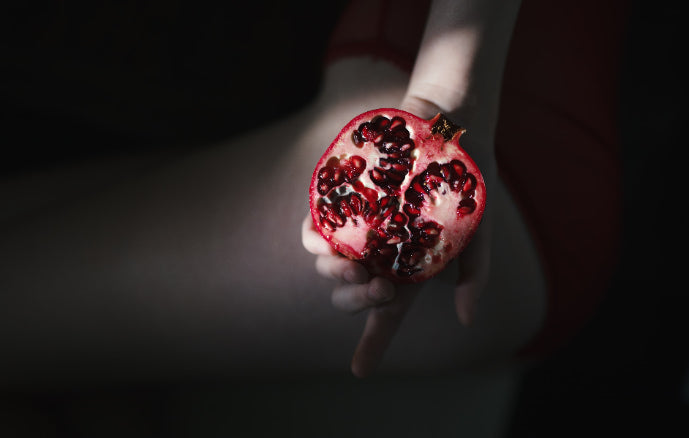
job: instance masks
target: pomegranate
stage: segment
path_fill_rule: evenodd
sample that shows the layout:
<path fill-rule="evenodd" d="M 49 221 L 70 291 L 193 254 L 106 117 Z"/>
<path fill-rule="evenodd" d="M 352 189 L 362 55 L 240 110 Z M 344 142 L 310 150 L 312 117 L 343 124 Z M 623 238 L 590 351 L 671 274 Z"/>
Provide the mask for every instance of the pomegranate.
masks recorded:
<path fill-rule="evenodd" d="M 349 258 L 363 263 L 372 274 L 388 278 L 396 282 L 411 283 L 423 281 L 438 273 L 465 248 L 480 223 L 484 211 L 486 193 L 483 178 L 476 164 L 459 145 L 459 138 L 465 131 L 440 114 L 427 121 L 397 109 L 379 109 L 362 113 L 346 125 L 325 152 L 315 168 L 310 187 L 310 209 L 315 227 L 337 252 Z"/>

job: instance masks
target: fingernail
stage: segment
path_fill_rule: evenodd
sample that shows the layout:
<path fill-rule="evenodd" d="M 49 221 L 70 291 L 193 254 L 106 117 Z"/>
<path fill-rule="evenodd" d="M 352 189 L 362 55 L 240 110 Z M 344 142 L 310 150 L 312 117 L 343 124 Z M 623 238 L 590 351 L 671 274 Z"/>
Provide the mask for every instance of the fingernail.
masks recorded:
<path fill-rule="evenodd" d="M 394 289 L 390 286 L 383 284 L 377 283 L 370 286 L 368 290 L 368 295 L 371 300 L 375 301 L 380 303 L 390 301 L 394 296 Z"/>

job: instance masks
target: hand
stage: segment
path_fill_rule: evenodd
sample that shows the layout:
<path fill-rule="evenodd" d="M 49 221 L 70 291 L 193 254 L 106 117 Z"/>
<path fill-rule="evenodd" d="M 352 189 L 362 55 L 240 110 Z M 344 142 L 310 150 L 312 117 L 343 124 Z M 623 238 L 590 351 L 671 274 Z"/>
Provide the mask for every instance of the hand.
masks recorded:
<path fill-rule="evenodd" d="M 485 157 L 484 163 L 492 163 L 494 159 L 492 138 L 498 107 L 501 73 L 518 7 L 518 2 L 487 2 L 475 0 L 434 0 L 427 23 L 426 30 L 405 97 L 399 108 L 427 119 L 440 112 L 450 116 L 462 124 L 469 120 L 476 149 L 471 151 Z M 362 265 L 338 255 L 315 229 L 311 218 L 308 214 L 302 225 L 302 237 L 305 248 L 317 256 L 316 267 L 320 274 L 340 281 L 331 294 L 334 307 L 350 312 L 369 310 L 367 321 L 351 364 L 352 372 L 359 377 L 368 376 L 376 369 L 402 320 L 421 289 L 422 285 L 394 285 L 386 279 L 371 276 Z M 490 247 L 490 211 L 488 206 L 482 223 L 470 244 L 451 266 L 459 270 L 458 281 L 454 291 L 456 312 L 461 323 L 468 326 L 472 323 L 477 302 L 488 278 Z M 486 29 L 490 29 L 492 38 L 483 38 Z M 480 97 L 480 111 L 476 111 L 476 103 Z M 477 62 L 479 50 L 484 54 Z"/>
<path fill-rule="evenodd" d="M 353 374 L 359 377 L 368 376 L 375 370 L 398 328 L 403 318 L 420 289 L 421 285 L 394 285 L 387 279 L 380 277 L 371 277 L 366 269 L 359 263 L 348 259 L 336 253 L 333 249 L 321 236 L 315 228 L 310 213 L 304 220 L 302 226 L 302 239 L 304 247 L 310 252 L 317 255 L 316 268 L 319 274 L 340 281 L 331 294 L 332 303 L 335 307 L 346 312 L 355 313 L 368 309 L 370 310 L 363 332 L 353 357 L 351 367 Z"/>
<path fill-rule="evenodd" d="M 319 274 L 339 281 L 338 285 L 334 288 L 331 297 L 333 305 L 340 310 L 352 313 L 369 310 L 366 323 L 352 360 L 351 369 L 356 377 L 365 377 L 375 371 L 400 324 L 421 288 L 421 284 L 395 285 L 383 277 L 371 277 L 363 266 L 336 253 L 332 247 L 323 239 L 315 228 L 310 213 L 302 222 L 302 239 L 304 247 L 310 252 L 317 255 L 316 268 Z M 488 228 L 484 222 L 469 246 L 458 258 L 460 273 L 455 290 L 455 306 L 460 321 L 467 326 L 471 324 L 476 304 L 487 279 L 489 251 Z"/>
<path fill-rule="evenodd" d="M 322 276 L 338 280 L 338 285 L 332 290 L 331 301 L 336 308 L 351 313 L 357 313 L 365 310 L 369 311 L 366 323 L 352 360 L 351 367 L 353 374 L 359 377 L 365 377 L 375 371 L 403 319 L 422 287 L 422 284 L 396 285 L 383 277 L 372 277 L 364 266 L 337 253 L 315 228 L 311 215 L 307 214 L 302 224 L 302 239 L 304 247 L 310 252 L 317 255 L 316 265 L 317 272 Z M 460 274 L 455 291 L 456 311 L 460 321 L 466 325 L 471 324 L 476 303 L 487 279 L 489 247 L 487 236 L 487 227 L 484 222 L 477 232 L 469 247 L 458 257 Z M 443 110 L 428 100 L 407 96 L 400 108 L 428 119 Z M 457 263 L 452 263 L 450 268 L 457 269 Z"/>

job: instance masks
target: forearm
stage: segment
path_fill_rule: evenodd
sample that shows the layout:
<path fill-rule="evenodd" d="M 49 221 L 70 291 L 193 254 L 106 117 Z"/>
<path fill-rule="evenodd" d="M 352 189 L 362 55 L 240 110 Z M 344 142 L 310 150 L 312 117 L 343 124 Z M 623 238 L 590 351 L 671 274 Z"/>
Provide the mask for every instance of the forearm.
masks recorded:
<path fill-rule="evenodd" d="M 0 311 L 1 385 L 21 374 L 37 378 L 43 374 L 70 372 L 84 365 L 97 374 L 129 375 L 139 368 L 178 372 L 190 364 L 176 363 L 201 358 L 200 367 L 217 367 L 216 361 L 250 369 L 252 361 L 264 354 L 278 354 L 285 337 L 305 333 L 304 325 L 316 324 L 330 312 L 329 298 L 321 292 L 327 282 L 318 279 L 300 244 L 298 230 L 307 202 L 305 193 L 314 160 L 266 136 L 240 142 L 222 145 L 166 165 L 63 204 L 47 207 L 6 224 L 0 232 Z M 259 161 L 255 149 L 264 145 L 271 160 Z M 280 132 L 288 139 L 293 139 L 296 132 Z M 349 351 L 343 346 L 343 364 Z"/>
<path fill-rule="evenodd" d="M 463 1 L 435 0 L 430 11 L 426 29 L 404 101 L 406 107 L 424 117 L 432 116 L 434 111 L 440 111 L 451 115 L 460 122 L 470 127 L 472 133 L 492 134 L 496 118 L 501 80 L 510 40 L 519 7 L 519 0 L 467 0 Z"/>

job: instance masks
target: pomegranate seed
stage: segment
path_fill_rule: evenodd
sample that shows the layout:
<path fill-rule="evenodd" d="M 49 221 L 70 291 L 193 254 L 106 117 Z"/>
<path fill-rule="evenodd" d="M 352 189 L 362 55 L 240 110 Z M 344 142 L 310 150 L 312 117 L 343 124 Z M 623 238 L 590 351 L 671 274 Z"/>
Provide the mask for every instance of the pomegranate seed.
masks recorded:
<path fill-rule="evenodd" d="M 403 208 L 404 212 L 408 215 L 414 217 L 420 215 L 421 212 L 419 208 L 414 207 L 410 204 L 405 204 Z M 405 199 L 407 197 L 408 191 L 405 195 Z"/>
<path fill-rule="evenodd" d="M 411 187 L 405 192 L 405 200 L 411 204 L 405 204 L 405 211 L 409 214 L 416 215 L 420 214 L 419 207 L 423 201 L 423 194 Z M 406 210 L 407 206 L 409 206 L 409 211 Z M 410 213 L 410 211 L 414 211 L 416 213 Z M 413 208 L 412 205 L 415 207 L 417 208 Z"/>
<path fill-rule="evenodd" d="M 365 159 L 359 156 L 355 155 L 350 158 L 350 161 L 353 167 L 357 170 L 361 172 L 365 169 L 366 165 L 366 163 Z"/>
<path fill-rule="evenodd" d="M 343 218 L 333 210 L 330 210 L 327 219 L 334 224 L 339 227 L 341 227 L 345 225 L 345 219 Z"/>
<path fill-rule="evenodd" d="M 382 186 L 386 184 L 386 175 L 378 168 L 374 168 L 370 173 L 370 177 L 373 182 L 377 185 L 382 187 Z"/>
<path fill-rule="evenodd" d="M 379 132 L 387 128 L 390 124 L 390 120 L 387 118 L 382 116 L 378 116 L 371 120 L 371 123 L 375 130 Z"/>
<path fill-rule="evenodd" d="M 407 217 L 403 214 L 398 212 L 390 219 L 395 223 L 404 226 L 407 222 Z"/>
<path fill-rule="evenodd" d="M 424 193 L 428 193 L 428 190 L 417 180 L 419 179 L 415 179 L 415 180 L 412 184 L 411 188 L 415 191 L 420 194 Z"/>
<path fill-rule="evenodd" d="M 426 235 L 430 236 L 439 235 L 440 232 L 436 225 L 431 224 L 427 224 L 423 229 L 423 231 Z"/>
<path fill-rule="evenodd" d="M 357 194 L 352 194 L 349 198 L 349 206 L 351 207 L 352 211 L 353 214 L 357 215 L 361 214 L 362 210 L 362 204 L 361 197 Z"/>
<path fill-rule="evenodd" d="M 380 214 L 384 217 L 389 217 L 392 213 L 396 212 L 399 207 L 399 204 L 396 197 L 391 197 L 387 196 L 389 197 L 384 197 L 380 199 L 379 206 L 379 210 Z"/>
<path fill-rule="evenodd" d="M 343 169 L 345 173 L 346 177 L 346 181 L 350 183 L 360 176 L 365 166 L 365 162 L 362 157 L 354 156 L 349 160 L 343 163 Z M 363 162 L 364 166 L 362 168 L 360 163 Z"/>
<path fill-rule="evenodd" d="M 353 214 L 352 210 L 347 202 L 347 198 L 344 198 L 339 200 L 338 205 L 341 213 L 346 217 L 351 217 L 354 215 Z"/>
<path fill-rule="evenodd" d="M 393 130 L 400 128 L 405 128 L 406 124 L 405 120 L 400 117 L 394 117 L 391 122 L 390 128 L 388 129 Z"/>
<path fill-rule="evenodd" d="M 400 162 L 396 163 L 393 163 L 391 166 L 392 169 L 399 172 L 404 172 L 404 173 L 408 172 L 409 168 L 409 167 L 408 163 Z"/>
<path fill-rule="evenodd" d="M 461 200 L 457 209 L 458 214 L 461 215 L 467 215 L 473 212 L 476 208 L 476 203 L 474 199 L 470 198 L 466 198 Z"/>
<path fill-rule="evenodd" d="M 329 221 L 328 219 L 322 218 L 321 221 L 321 226 L 329 231 L 333 232 L 334 230 L 335 232 L 336 228 L 335 224 Z"/>
<path fill-rule="evenodd" d="M 463 185 L 462 191 L 467 194 L 470 193 L 474 192 L 476 187 L 477 181 L 475 176 L 470 173 L 466 173 L 466 179 Z"/>
<path fill-rule="evenodd" d="M 456 174 L 454 171 L 453 167 L 448 163 L 447 164 L 443 164 L 440 171 L 443 178 L 448 184 L 451 184 L 453 179 L 456 179 Z"/>
<path fill-rule="evenodd" d="M 371 123 L 365 123 L 360 126 L 359 131 L 361 135 L 362 138 L 367 141 L 372 141 L 377 135 L 377 134 L 372 128 L 370 124 Z"/>
<path fill-rule="evenodd" d="M 404 173 L 396 172 L 391 170 L 387 172 L 385 172 L 385 173 L 387 177 L 388 185 L 390 186 L 394 186 L 398 187 L 401 185 L 405 178 L 406 174 Z"/>
<path fill-rule="evenodd" d="M 433 174 L 426 174 L 423 183 L 424 190 L 425 188 L 426 193 L 430 193 L 431 190 L 436 190 L 440 185 L 444 181 L 441 176 L 431 175 Z"/>
<path fill-rule="evenodd" d="M 332 179 L 336 186 L 337 185 L 341 185 L 344 181 L 344 175 L 342 169 L 338 168 L 337 167 L 334 171 Z"/>
<path fill-rule="evenodd" d="M 330 178 L 332 174 L 332 170 L 331 168 L 326 166 L 327 167 L 323 167 L 319 172 L 318 177 L 321 179 L 326 179 Z"/>
<path fill-rule="evenodd" d="M 326 163 L 326 167 L 334 168 L 338 167 L 340 163 L 338 158 L 334 156 L 332 157 L 330 157 Z"/>
<path fill-rule="evenodd" d="M 358 130 L 355 130 L 352 134 L 352 140 L 355 145 L 356 146 L 360 148 L 362 147 L 364 143 L 364 139 L 361 134 Z"/>
<path fill-rule="evenodd" d="M 458 177 L 462 177 L 466 171 L 466 167 L 461 161 L 457 160 L 453 160 L 450 164 L 455 172 L 458 176 Z"/>

